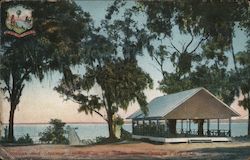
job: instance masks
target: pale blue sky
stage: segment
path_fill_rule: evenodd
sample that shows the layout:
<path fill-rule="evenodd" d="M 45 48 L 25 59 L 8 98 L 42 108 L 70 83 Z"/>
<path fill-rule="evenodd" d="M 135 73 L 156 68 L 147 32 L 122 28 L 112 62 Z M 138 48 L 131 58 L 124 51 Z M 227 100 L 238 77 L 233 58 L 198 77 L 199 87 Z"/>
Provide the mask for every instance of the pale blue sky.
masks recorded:
<path fill-rule="evenodd" d="M 83 113 L 77 113 L 78 105 L 71 102 L 65 102 L 53 89 L 57 84 L 62 75 L 57 72 L 49 73 L 41 84 L 37 79 L 33 79 L 31 82 L 27 83 L 22 96 L 21 101 L 17 110 L 15 118 L 15 122 L 26 122 L 30 123 L 35 122 L 48 122 L 52 118 L 58 118 L 64 121 L 69 122 L 82 122 L 99 121 L 103 120 L 94 115 L 94 117 L 90 116 L 87 116 Z M 105 14 L 106 8 L 112 1 L 82 1 L 78 0 L 80 1 L 76 1 L 83 9 L 85 11 L 89 12 L 94 20 L 95 25 L 99 25 L 101 20 L 104 18 Z M 157 65 L 145 52 L 145 55 L 138 58 L 139 64 L 143 69 L 151 75 L 155 82 L 155 89 L 158 86 L 157 81 L 161 80 L 161 76 L 160 72 L 156 69 Z M 236 53 L 244 49 L 247 38 L 244 32 L 236 29 L 236 35 L 233 41 L 234 48 Z M 175 26 L 174 31 L 174 44 L 180 48 L 180 43 L 191 38 L 178 34 L 177 28 Z M 146 93 L 148 97 L 148 101 L 162 94 L 158 90 L 154 89 L 155 90 L 147 90 Z M 138 104 L 131 104 L 127 112 L 119 112 L 124 117 L 130 114 L 138 108 Z M 8 104 L 5 100 L 4 105 L 4 122 L 8 122 L 8 118 L 9 108 Z M 74 71 L 77 73 L 83 73 L 82 67 L 75 67 Z M 142 21 L 139 17 L 137 21 Z M 133 1 L 129 1 L 129 3 L 134 3 Z"/>

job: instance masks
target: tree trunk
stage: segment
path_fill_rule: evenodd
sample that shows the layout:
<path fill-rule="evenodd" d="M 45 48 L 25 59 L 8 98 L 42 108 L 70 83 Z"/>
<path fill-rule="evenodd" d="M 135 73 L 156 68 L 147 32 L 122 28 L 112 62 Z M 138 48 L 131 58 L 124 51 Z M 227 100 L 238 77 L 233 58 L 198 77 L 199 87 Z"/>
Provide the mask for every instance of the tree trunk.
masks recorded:
<path fill-rule="evenodd" d="M 114 141 L 116 138 L 113 127 L 113 114 L 109 113 L 107 114 L 108 116 L 108 121 L 109 135 L 109 139 L 112 141 Z"/>
<path fill-rule="evenodd" d="M 248 136 L 250 136 L 250 109 L 248 109 Z"/>
<path fill-rule="evenodd" d="M 171 119 L 170 121 L 169 119 L 169 130 L 171 134 L 176 135 L 176 120 L 175 119 Z"/>
<path fill-rule="evenodd" d="M 231 45 L 231 51 L 233 59 L 234 67 L 237 74 L 238 74 L 238 69 L 237 65 L 236 58 L 234 51 L 233 42 L 233 37 L 232 40 L 230 47 Z"/>
<path fill-rule="evenodd" d="M 8 137 L 8 142 L 10 143 L 14 143 L 14 118 L 15 108 L 17 108 L 13 105 L 11 105 L 11 108 L 9 118 L 9 122 Z"/>
<path fill-rule="evenodd" d="M 204 135 L 203 131 L 203 127 L 204 121 L 205 120 L 202 119 L 198 120 L 198 134 L 199 136 L 203 136 Z"/>

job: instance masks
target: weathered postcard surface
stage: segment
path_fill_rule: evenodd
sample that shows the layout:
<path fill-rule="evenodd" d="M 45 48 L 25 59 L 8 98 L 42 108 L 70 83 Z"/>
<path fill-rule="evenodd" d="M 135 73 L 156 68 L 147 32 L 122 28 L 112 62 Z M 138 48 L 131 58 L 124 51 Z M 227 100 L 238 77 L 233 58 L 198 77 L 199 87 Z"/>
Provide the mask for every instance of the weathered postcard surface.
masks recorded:
<path fill-rule="evenodd" d="M 152 1 L 146 0 L 131 1 L 117 0 L 2 0 L 0 4 L 0 145 L 0 159 L 59 159 L 169 159 L 173 160 L 186 159 L 242 159 L 250 159 L 250 115 L 250 3 L 246 0 L 231 1 L 227 0 L 195 0 L 185 1 L 163 0 Z"/>

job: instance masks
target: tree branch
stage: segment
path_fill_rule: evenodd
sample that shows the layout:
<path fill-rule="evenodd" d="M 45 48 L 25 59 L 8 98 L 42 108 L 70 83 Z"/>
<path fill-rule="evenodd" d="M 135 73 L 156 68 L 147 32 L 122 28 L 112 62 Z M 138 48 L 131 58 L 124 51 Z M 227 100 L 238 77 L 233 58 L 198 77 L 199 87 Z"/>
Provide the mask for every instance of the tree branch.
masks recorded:
<path fill-rule="evenodd" d="M 4 78 L 4 82 L 7 88 L 8 94 L 9 92 L 9 97 L 13 96 L 12 95 L 10 86 L 8 81 Z"/>
<path fill-rule="evenodd" d="M 17 100 L 18 102 L 22 94 L 23 88 L 24 90 L 25 85 L 23 84 L 19 90 L 17 94 L 16 100 L 16 104 L 15 102 L 16 106 L 18 104 Z"/>
<path fill-rule="evenodd" d="M 181 54 L 181 52 L 175 47 L 171 41 L 170 42 L 171 46 L 179 53 Z"/>
<path fill-rule="evenodd" d="M 98 111 L 88 106 L 86 106 L 87 108 L 93 112 L 94 112 L 100 116 L 106 121 L 107 121 L 107 118 L 106 120 L 103 114 L 102 114 Z M 74 98 L 70 97 L 70 100 L 74 102 L 75 103 L 77 103 L 81 105 L 82 103 L 73 99 Z"/>
<path fill-rule="evenodd" d="M 164 77 L 163 63 L 162 62 L 161 63 L 159 59 L 158 61 L 158 59 L 154 54 L 153 57 L 157 63 L 160 67 L 160 71 Z"/>
<path fill-rule="evenodd" d="M 193 32 L 190 32 L 191 38 L 191 40 L 187 45 L 184 50 L 184 52 L 187 52 L 188 47 L 191 45 L 194 39 L 194 37 L 192 33 Z"/>
<path fill-rule="evenodd" d="M 208 35 L 204 38 L 202 38 L 194 49 L 194 50 L 190 52 L 190 54 L 194 53 L 196 51 L 203 41 L 207 40 L 209 36 Z"/>
<path fill-rule="evenodd" d="M 26 71 L 22 77 L 21 76 L 20 80 L 19 80 L 15 83 L 20 84 L 18 83 L 22 84 L 27 77 L 28 77 L 31 72 L 31 70 L 26 70 Z"/>

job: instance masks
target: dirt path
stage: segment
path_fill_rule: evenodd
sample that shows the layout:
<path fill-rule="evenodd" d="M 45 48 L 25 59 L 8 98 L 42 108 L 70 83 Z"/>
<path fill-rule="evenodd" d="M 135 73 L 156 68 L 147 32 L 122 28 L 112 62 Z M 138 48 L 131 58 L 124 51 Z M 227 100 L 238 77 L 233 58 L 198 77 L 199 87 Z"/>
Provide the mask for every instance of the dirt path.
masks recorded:
<path fill-rule="evenodd" d="M 210 143 L 188 144 L 167 144 L 159 145 L 147 143 L 139 142 L 131 142 L 126 144 L 112 144 L 104 145 L 82 146 L 53 145 L 44 145 L 24 146 L 20 146 L 4 147 L 5 150 L 11 155 L 17 159 L 53 159 L 57 160 L 70 159 L 161 159 L 178 160 L 182 159 L 186 160 L 190 159 L 195 160 L 201 159 L 218 160 L 228 160 L 226 159 L 235 160 L 233 159 L 245 160 L 250 159 L 250 143 L 241 143 L 237 142 L 229 143 Z"/>
<path fill-rule="evenodd" d="M 6 160 L 4 159 L 9 160 L 14 160 L 14 157 L 9 154 L 1 145 L 0 148 L 0 160 Z"/>

